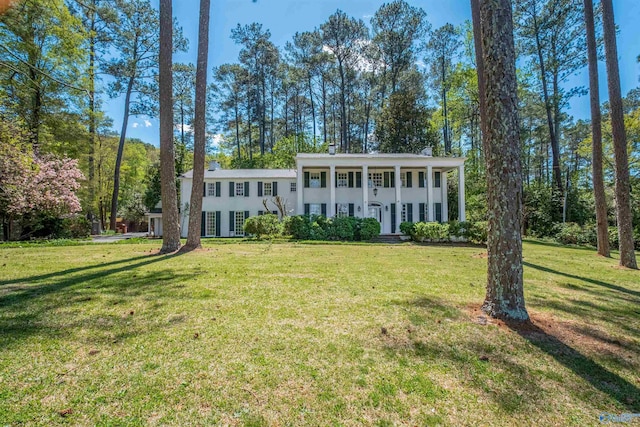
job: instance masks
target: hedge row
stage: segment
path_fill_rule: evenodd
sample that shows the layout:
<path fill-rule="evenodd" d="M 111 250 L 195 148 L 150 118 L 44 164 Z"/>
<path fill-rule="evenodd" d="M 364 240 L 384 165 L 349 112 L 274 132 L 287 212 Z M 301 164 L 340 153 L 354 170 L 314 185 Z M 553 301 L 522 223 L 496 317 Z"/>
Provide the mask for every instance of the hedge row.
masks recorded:
<path fill-rule="evenodd" d="M 245 222 L 244 227 L 245 234 L 259 238 L 285 235 L 298 240 L 368 241 L 379 235 L 381 230 L 379 222 L 373 218 L 341 217 L 328 218 L 321 216 L 300 215 L 287 217 L 280 221 L 277 215 L 266 214 L 248 218 Z"/>
<path fill-rule="evenodd" d="M 592 223 L 581 226 L 575 223 L 559 224 L 559 229 L 555 236 L 555 240 L 560 243 L 565 244 L 584 245 L 597 246 L 597 236 L 596 225 Z M 619 237 L 617 227 L 608 227 L 609 243 L 612 248 L 618 248 L 619 244 Z M 636 228 L 634 234 L 635 248 L 640 251 L 640 228 Z"/>
<path fill-rule="evenodd" d="M 487 230 L 487 221 L 471 222 L 464 222 L 452 221 L 448 223 L 428 222 L 420 222 L 416 223 L 408 222 L 404 222 L 400 224 L 400 231 L 405 235 L 410 236 L 413 240 L 421 242 L 438 242 L 461 241 L 466 241 L 479 244 L 486 244 L 488 231 Z"/>

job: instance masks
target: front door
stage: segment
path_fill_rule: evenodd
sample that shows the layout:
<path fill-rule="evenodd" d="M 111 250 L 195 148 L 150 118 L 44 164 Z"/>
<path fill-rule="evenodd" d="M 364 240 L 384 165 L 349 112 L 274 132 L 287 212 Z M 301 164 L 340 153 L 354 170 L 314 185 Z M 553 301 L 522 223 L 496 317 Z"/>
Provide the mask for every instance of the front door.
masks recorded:
<path fill-rule="evenodd" d="M 383 207 L 378 204 L 369 204 L 368 213 L 368 217 L 375 218 L 381 225 L 381 229 L 383 229 L 382 226 L 382 208 Z"/>

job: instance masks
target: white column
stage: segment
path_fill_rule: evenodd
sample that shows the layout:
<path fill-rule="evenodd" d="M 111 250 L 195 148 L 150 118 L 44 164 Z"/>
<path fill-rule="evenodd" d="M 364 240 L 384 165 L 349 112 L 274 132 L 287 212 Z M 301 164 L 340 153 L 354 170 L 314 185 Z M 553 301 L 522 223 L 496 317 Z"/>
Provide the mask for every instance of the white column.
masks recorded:
<path fill-rule="evenodd" d="M 396 230 L 391 230 L 392 233 L 396 232 L 399 228 L 399 225 L 402 220 L 401 213 L 402 215 L 402 210 L 401 187 L 401 179 L 400 175 L 401 171 L 399 165 L 395 165 L 395 192 L 396 214 Z"/>
<path fill-rule="evenodd" d="M 427 196 L 427 222 L 431 222 L 434 221 L 433 210 L 434 212 L 433 201 L 433 170 L 431 165 L 428 165 L 427 168 L 426 178 Z"/>
<path fill-rule="evenodd" d="M 297 179 L 296 188 L 297 198 L 297 202 L 296 215 L 304 215 L 304 203 L 303 199 L 304 183 L 304 178 L 302 165 L 298 164 L 297 167 Z"/>
<path fill-rule="evenodd" d="M 447 181 L 448 171 L 441 171 L 441 189 L 442 211 L 442 222 L 449 222 L 448 211 L 448 188 Z"/>
<path fill-rule="evenodd" d="M 458 168 L 458 193 L 459 199 L 458 203 L 459 207 L 459 221 L 466 221 L 465 204 L 465 184 L 464 169 L 464 165 L 460 165 Z"/>
<path fill-rule="evenodd" d="M 367 216 L 368 204 L 368 191 L 369 193 L 368 184 L 368 166 L 363 164 L 362 169 L 362 218 L 365 218 Z"/>
<path fill-rule="evenodd" d="M 330 198 L 329 217 L 334 217 L 336 214 L 335 208 L 336 200 L 336 188 L 335 169 L 335 165 L 330 165 L 330 179 L 328 180 L 330 184 Z"/>

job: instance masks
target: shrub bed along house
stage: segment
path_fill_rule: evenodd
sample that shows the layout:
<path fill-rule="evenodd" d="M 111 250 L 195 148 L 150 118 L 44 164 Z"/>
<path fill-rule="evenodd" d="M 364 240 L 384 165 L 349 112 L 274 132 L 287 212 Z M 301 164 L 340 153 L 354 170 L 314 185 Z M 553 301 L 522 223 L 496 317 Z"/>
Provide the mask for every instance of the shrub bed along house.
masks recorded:
<path fill-rule="evenodd" d="M 404 222 L 400 224 L 400 231 L 405 235 L 410 236 L 414 241 L 423 242 L 470 242 L 478 244 L 486 244 L 488 231 L 487 230 L 487 222 L 483 221 L 473 222 L 464 222 L 452 221 L 448 223 L 428 222 L 420 222 L 416 223 L 408 222 Z"/>
<path fill-rule="evenodd" d="M 380 234 L 380 225 L 378 221 L 373 218 L 341 217 L 327 218 L 321 215 L 317 216 L 300 215 L 285 218 L 284 223 L 284 234 L 298 240 L 322 240 L 345 241 L 368 241 Z"/>

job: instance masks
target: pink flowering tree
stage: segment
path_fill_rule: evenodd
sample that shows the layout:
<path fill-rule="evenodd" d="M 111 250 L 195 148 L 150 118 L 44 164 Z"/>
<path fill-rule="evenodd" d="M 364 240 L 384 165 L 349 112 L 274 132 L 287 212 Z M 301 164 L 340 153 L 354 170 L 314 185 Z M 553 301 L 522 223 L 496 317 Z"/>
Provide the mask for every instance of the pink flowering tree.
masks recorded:
<path fill-rule="evenodd" d="M 0 120 L 0 220 L 2 224 L 4 240 L 8 240 L 11 234 L 10 229 L 12 223 L 26 216 L 34 216 L 41 214 L 58 217 L 79 212 L 81 208 L 80 202 L 76 194 L 84 177 L 78 166 L 77 160 L 67 159 L 60 159 L 50 155 L 36 156 L 32 150 L 25 133 L 15 126 Z"/>

